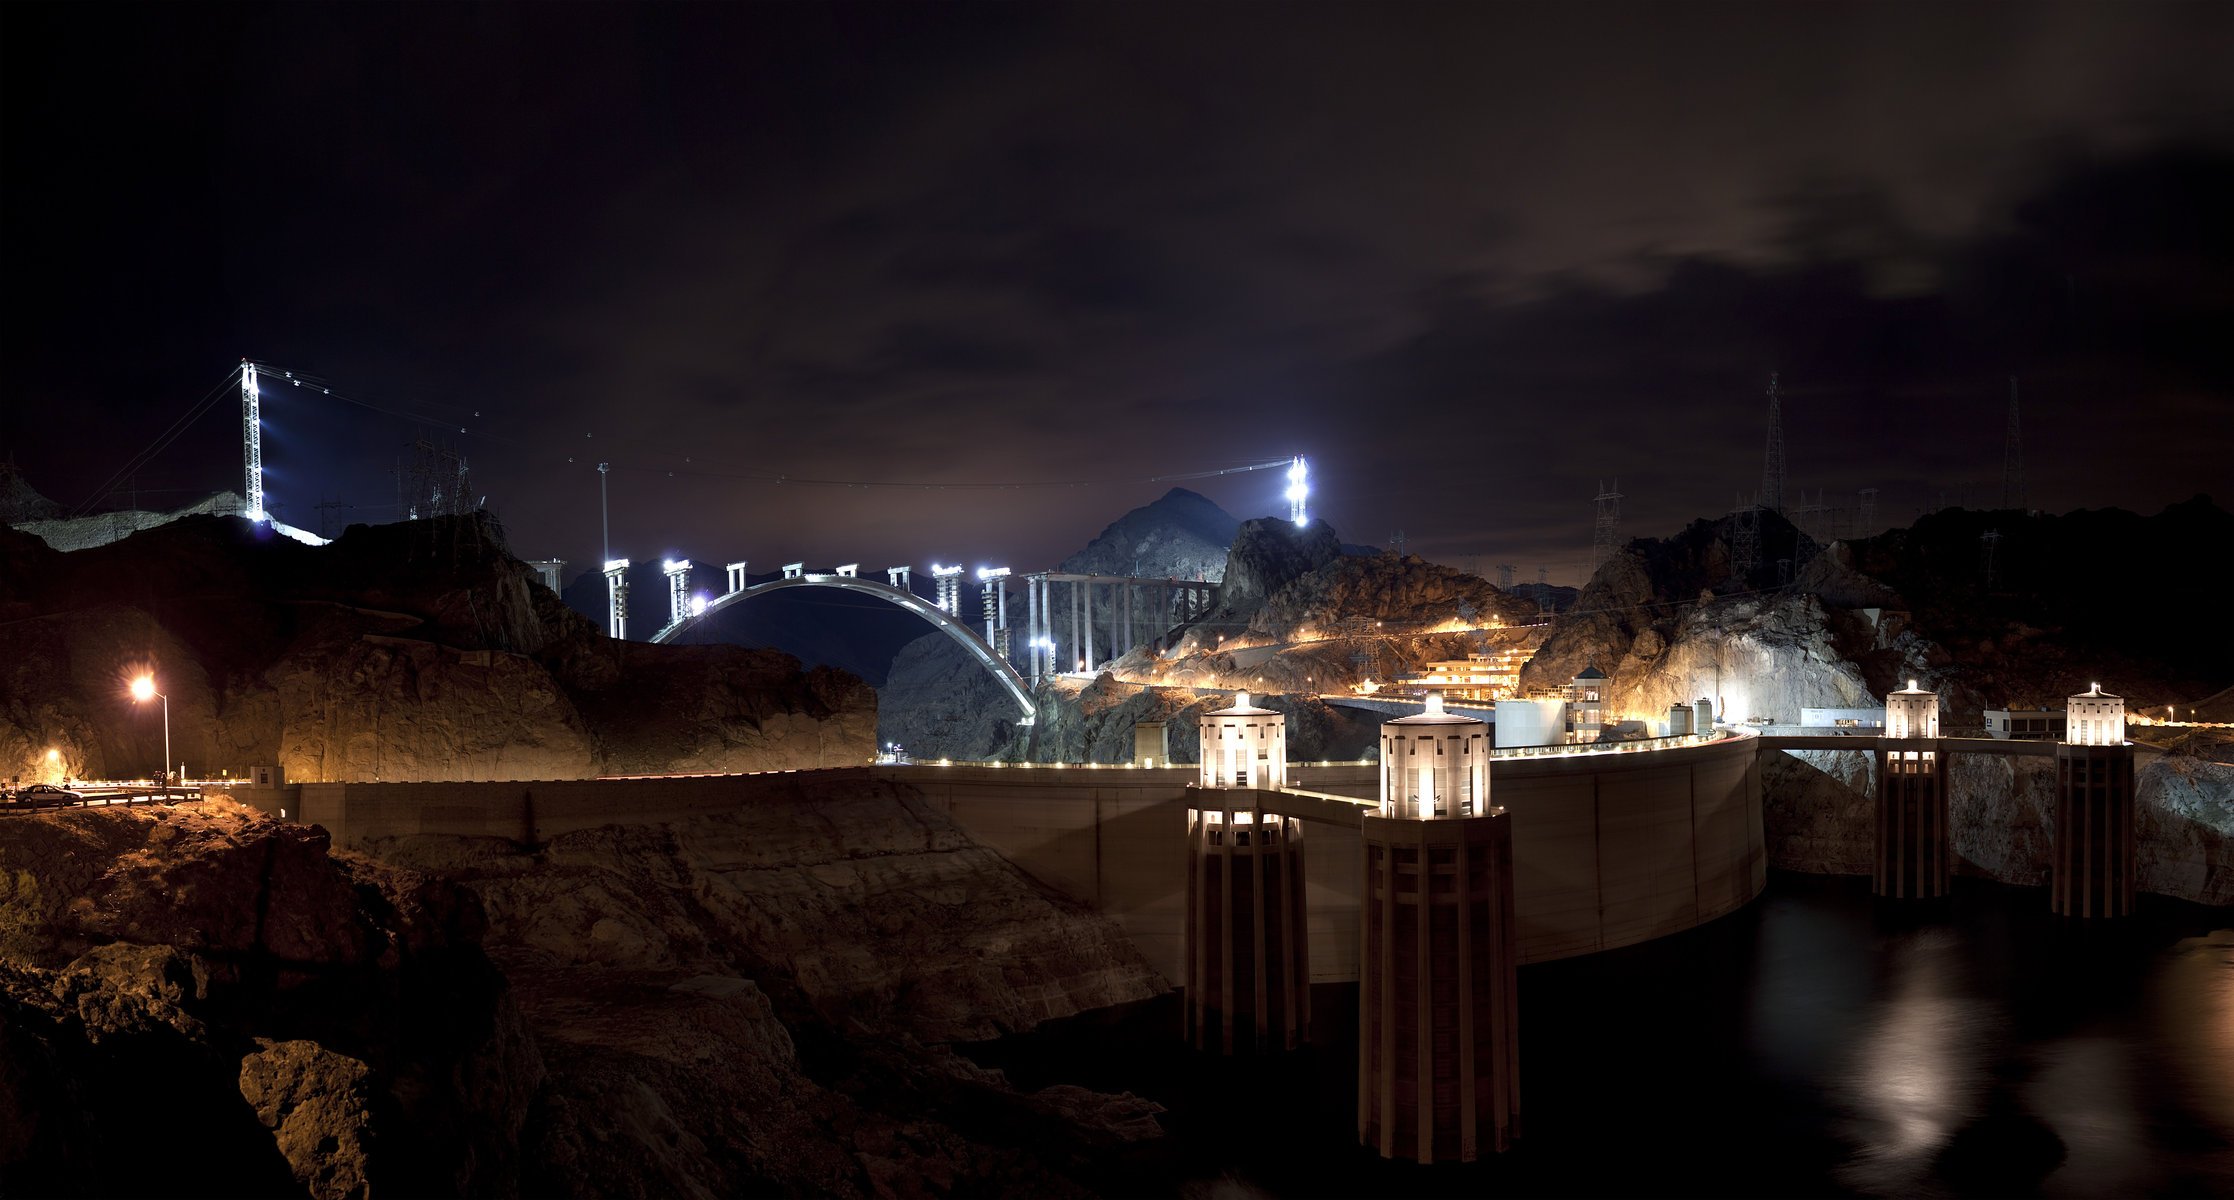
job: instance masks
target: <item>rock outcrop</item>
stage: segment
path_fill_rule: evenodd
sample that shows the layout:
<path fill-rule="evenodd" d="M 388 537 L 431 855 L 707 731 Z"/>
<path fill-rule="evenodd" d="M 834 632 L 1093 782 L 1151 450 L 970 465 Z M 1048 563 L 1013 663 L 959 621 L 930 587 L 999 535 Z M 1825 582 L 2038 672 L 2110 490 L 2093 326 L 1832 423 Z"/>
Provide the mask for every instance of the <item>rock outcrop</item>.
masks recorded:
<path fill-rule="evenodd" d="M 1049 892 L 928 807 L 912 789 L 886 784 L 831 785 L 803 777 L 788 795 L 764 798 L 728 816 L 568 834 L 530 852 L 489 840 L 413 838 L 375 848 L 381 855 L 463 881 L 487 907 L 489 951 L 513 983 L 550 1071 L 537 1124 L 527 1132 L 536 1168 L 523 1185 L 536 1194 L 648 1196 L 779 1192 L 850 1196 L 994 1191 L 1076 1196 L 1127 1176 L 1107 1148 L 1158 1140 L 1152 1104 L 1068 1088 L 1024 1095 L 941 1047 L 1030 1027 L 1045 1019 L 1157 995 L 1167 988 L 1113 923 Z"/>
<path fill-rule="evenodd" d="M 0 1087 L 0 1190 L 13 1194 L 516 1194 L 518 1140 L 542 1069 L 503 982 L 479 949 L 480 911 L 469 894 L 422 875 L 329 854 L 325 833 L 213 801 L 196 807 L 68 810 L 0 819 Z"/>
<path fill-rule="evenodd" d="M 1321 519 L 1299 529 L 1293 522 L 1272 518 L 1259 518 L 1242 523 L 1228 554 L 1225 575 L 1214 596 L 1212 610 L 1201 624 L 1221 628 L 1243 628 L 1265 599 L 1293 581 L 1341 556 L 1341 544 L 1332 529 Z"/>

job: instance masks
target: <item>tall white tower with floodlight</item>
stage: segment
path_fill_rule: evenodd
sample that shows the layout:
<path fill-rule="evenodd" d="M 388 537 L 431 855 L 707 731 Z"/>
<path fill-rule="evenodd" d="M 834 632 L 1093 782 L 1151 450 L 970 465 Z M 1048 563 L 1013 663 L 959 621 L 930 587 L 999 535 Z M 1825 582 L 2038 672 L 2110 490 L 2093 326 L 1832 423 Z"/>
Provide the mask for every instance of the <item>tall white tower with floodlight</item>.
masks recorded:
<path fill-rule="evenodd" d="M 1300 527 L 1308 523 L 1306 507 L 1309 494 L 1307 461 L 1301 456 L 1296 456 L 1288 467 L 1287 476 L 1289 483 L 1286 494 L 1290 504 L 1290 516 L 1294 524 Z"/>
<path fill-rule="evenodd" d="M 260 431 L 260 397 L 257 366 L 244 358 L 241 369 L 242 389 L 244 454 L 244 480 L 243 499 L 248 520 L 261 522 L 264 518 L 264 493 L 261 466 Z"/>

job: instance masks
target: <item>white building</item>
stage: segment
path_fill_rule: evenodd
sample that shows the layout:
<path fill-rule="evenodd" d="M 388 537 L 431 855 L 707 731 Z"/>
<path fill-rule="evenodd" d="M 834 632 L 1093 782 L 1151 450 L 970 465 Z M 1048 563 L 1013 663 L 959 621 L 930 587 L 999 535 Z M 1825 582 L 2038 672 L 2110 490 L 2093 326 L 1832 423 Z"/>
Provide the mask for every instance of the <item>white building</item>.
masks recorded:
<path fill-rule="evenodd" d="M 1503 698 L 1496 702 L 1496 743 L 1501 747 L 1551 746 L 1566 743 L 1566 702 L 1555 697 Z"/>
<path fill-rule="evenodd" d="M 1475 718 L 1446 712 L 1441 694 L 1429 694 L 1424 712 L 1386 722 L 1381 726 L 1381 815 L 1408 819 L 1481 816 L 1490 813 L 1488 768 L 1491 746 L 1488 723 Z"/>
<path fill-rule="evenodd" d="M 1200 787 L 1235 787 L 1274 790 L 1286 787 L 1285 716 L 1275 711 L 1254 707 L 1248 692 L 1237 692 L 1233 706 L 1203 713 L 1200 728 Z"/>
<path fill-rule="evenodd" d="M 2121 697 L 2102 692 L 2099 683 L 2093 683 L 2088 692 L 2069 696 L 2067 702 L 2067 730 L 2065 739 L 2069 744 L 2113 746 L 2122 744 L 2125 740 L 2124 704 Z"/>

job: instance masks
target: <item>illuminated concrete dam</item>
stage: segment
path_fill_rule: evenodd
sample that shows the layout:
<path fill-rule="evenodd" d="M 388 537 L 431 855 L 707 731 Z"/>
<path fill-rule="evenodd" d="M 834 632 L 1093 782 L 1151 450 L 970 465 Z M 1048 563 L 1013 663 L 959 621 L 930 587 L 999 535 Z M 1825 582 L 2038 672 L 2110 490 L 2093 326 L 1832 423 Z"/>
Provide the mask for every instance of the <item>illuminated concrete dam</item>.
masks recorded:
<path fill-rule="evenodd" d="M 1189 800 L 1198 767 L 913 764 L 756 775 L 524 782 L 299 784 L 265 794 L 241 790 L 238 799 L 327 828 L 344 847 L 421 834 L 500 837 L 529 843 L 600 825 L 663 822 L 736 810 L 804 776 L 842 790 L 847 780 L 889 780 L 918 790 L 926 803 L 1042 881 L 1117 920 L 1167 979 L 1184 979 Z M 1727 735 L 1642 751 L 1584 748 L 1497 757 L 1493 770 L 1496 800 L 1513 814 L 1514 885 L 1520 962 L 1542 962 L 1628 945 L 1711 921 L 1752 901 L 1767 884 L 1756 737 Z M 1253 794 L 1265 807 L 1303 820 L 1310 975 L 1314 982 L 1349 982 L 1358 977 L 1360 825 L 1380 779 L 1377 764 L 1294 764 L 1286 791 Z"/>

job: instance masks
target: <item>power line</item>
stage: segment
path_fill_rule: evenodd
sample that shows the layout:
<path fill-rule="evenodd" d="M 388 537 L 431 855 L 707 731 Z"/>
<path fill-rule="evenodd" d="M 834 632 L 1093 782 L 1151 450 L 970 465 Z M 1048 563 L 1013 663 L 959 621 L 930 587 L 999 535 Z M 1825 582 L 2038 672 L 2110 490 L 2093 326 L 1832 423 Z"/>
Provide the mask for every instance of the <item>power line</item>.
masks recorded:
<path fill-rule="evenodd" d="M 1095 480 L 942 481 L 851 479 L 801 475 L 750 467 L 723 469 L 695 463 L 696 454 L 686 455 L 635 438 L 607 436 L 602 443 L 633 443 L 671 461 L 665 465 L 638 465 L 604 454 L 599 460 L 614 469 L 679 477 L 709 478 L 803 486 L 914 490 L 1006 490 L 1072 488 L 1204 479 L 1292 466 L 1294 455 L 1250 463 L 1159 474 L 1146 477 L 1112 477 Z M 458 435 L 543 453 L 538 445 L 462 422 L 465 418 L 432 414 L 371 401 L 334 387 L 330 380 L 257 361 L 258 371 L 272 374 L 291 384 L 318 389 L 319 393 L 351 405 L 398 418 L 457 430 Z M 482 410 L 456 410 L 471 413 L 471 419 L 482 419 Z M 578 456 L 567 454 L 564 461 L 575 464 Z M 673 465 L 673 458 L 680 458 L 683 465 Z"/>
<path fill-rule="evenodd" d="M 144 448 L 98 486 L 86 500 L 71 510 L 70 517 L 82 517 L 110 493 L 118 482 L 133 475 L 169 446 L 213 406 L 217 398 L 225 393 L 241 371 L 237 367 L 227 372 L 207 393 Z"/>

